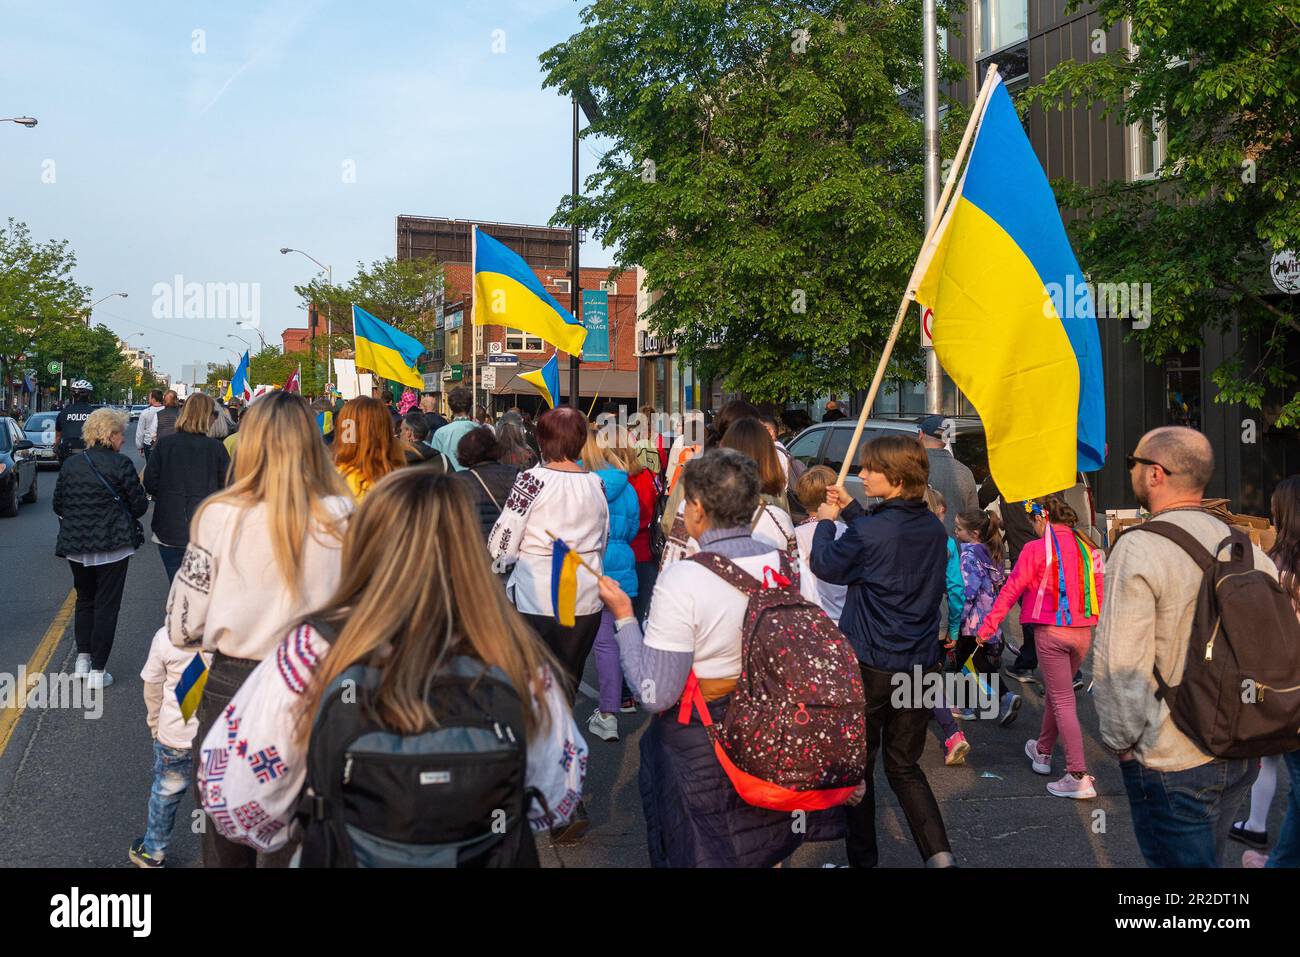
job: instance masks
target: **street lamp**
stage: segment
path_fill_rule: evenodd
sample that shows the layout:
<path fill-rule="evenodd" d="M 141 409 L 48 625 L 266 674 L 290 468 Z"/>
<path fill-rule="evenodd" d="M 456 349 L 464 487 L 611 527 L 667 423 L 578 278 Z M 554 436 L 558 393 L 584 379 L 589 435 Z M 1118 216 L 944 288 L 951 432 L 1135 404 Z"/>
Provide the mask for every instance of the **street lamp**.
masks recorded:
<path fill-rule="evenodd" d="M 245 344 L 246 348 L 251 349 L 251 343 L 243 338 L 233 334 L 227 334 L 226 337 L 229 338 L 234 338 L 241 342 Z"/>
<path fill-rule="evenodd" d="M 333 386 L 332 352 L 332 305 L 327 302 L 327 390 Z M 279 252 L 283 255 L 295 252 L 309 259 L 327 274 L 327 284 L 332 291 L 332 266 L 326 265 L 302 250 L 289 247 L 281 247 Z"/>
<path fill-rule="evenodd" d="M 23 116 L 24 117 L 6 118 L 0 119 L 0 122 L 13 122 L 27 128 L 32 128 L 36 126 L 38 121 L 34 118 Z"/>

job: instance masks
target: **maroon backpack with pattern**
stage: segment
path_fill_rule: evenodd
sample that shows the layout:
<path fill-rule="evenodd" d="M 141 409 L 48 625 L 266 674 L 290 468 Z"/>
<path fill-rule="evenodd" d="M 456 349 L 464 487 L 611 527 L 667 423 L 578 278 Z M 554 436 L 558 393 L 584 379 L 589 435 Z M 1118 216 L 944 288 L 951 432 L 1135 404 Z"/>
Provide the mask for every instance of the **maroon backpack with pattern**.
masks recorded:
<path fill-rule="evenodd" d="M 693 670 L 681 701 L 678 721 L 689 724 L 693 710 L 701 716 L 724 770 L 742 798 L 751 805 L 783 811 L 826 809 L 846 802 L 864 778 L 866 761 L 865 700 L 858 662 L 845 637 L 819 606 L 806 600 L 799 592 L 797 574 L 787 554 L 781 554 L 781 573 L 765 567 L 763 584 L 724 556 L 705 551 L 690 557 L 749 597 L 742 634 L 742 670 L 721 723 L 713 724 Z"/>

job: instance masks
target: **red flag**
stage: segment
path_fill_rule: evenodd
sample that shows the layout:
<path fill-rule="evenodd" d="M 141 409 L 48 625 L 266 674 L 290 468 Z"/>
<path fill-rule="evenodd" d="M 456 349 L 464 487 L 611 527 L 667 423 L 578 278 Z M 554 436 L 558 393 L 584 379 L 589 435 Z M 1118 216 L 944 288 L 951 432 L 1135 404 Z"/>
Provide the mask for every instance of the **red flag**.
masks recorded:
<path fill-rule="evenodd" d="M 290 377 L 283 387 L 283 390 L 287 392 L 300 393 L 300 380 L 301 368 L 299 367 Z"/>

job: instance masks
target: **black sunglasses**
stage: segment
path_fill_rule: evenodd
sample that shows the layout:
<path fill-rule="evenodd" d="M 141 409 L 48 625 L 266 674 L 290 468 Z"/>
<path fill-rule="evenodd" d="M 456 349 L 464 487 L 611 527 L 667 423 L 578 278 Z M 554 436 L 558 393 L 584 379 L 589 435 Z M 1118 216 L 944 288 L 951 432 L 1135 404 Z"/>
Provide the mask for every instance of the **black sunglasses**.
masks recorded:
<path fill-rule="evenodd" d="M 1140 464 L 1158 467 L 1164 471 L 1166 475 L 1172 476 L 1175 473 L 1160 463 L 1155 461 L 1130 454 L 1126 456 L 1127 469 L 1131 470 L 1135 464 Z"/>

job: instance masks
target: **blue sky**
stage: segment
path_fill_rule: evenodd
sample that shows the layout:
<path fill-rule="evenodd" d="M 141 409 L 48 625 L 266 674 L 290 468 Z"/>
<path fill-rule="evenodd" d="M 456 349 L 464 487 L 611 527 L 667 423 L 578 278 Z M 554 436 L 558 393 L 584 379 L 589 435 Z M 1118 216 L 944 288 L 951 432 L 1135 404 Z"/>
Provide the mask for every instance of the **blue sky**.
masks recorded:
<path fill-rule="evenodd" d="M 68 239 L 78 256 L 77 278 L 99 297 L 124 290 L 129 299 L 111 299 L 96 308 L 93 319 L 151 348 L 159 370 L 177 375 L 183 362 L 229 359 L 222 346 L 244 348 L 226 333 L 256 338 L 230 320 L 156 317 L 154 287 L 181 274 L 185 282 L 258 284 L 262 331 L 278 345 L 280 329 L 306 323 L 294 286 L 317 271 L 306 258 L 278 254 L 280 246 L 298 247 L 333 267 L 336 283 L 349 279 L 358 263 L 393 255 L 398 213 L 544 224 L 570 186 L 570 105 L 554 90 L 543 91 L 537 55 L 580 28 L 577 0 L 484 0 L 478 3 L 316 0 L 282 0 L 273 4 L 198 4 L 137 0 L 115 3 L 0 0 L 0 117 L 30 115 L 40 120 L 35 130 L 0 123 L 0 216 L 25 221 L 38 239 Z M 586 264 L 606 265 L 613 257 L 591 241 L 582 252 Z M 595 146 L 585 141 L 581 149 L 583 176 L 595 167 Z M 356 181 L 344 182 L 348 162 Z"/>

